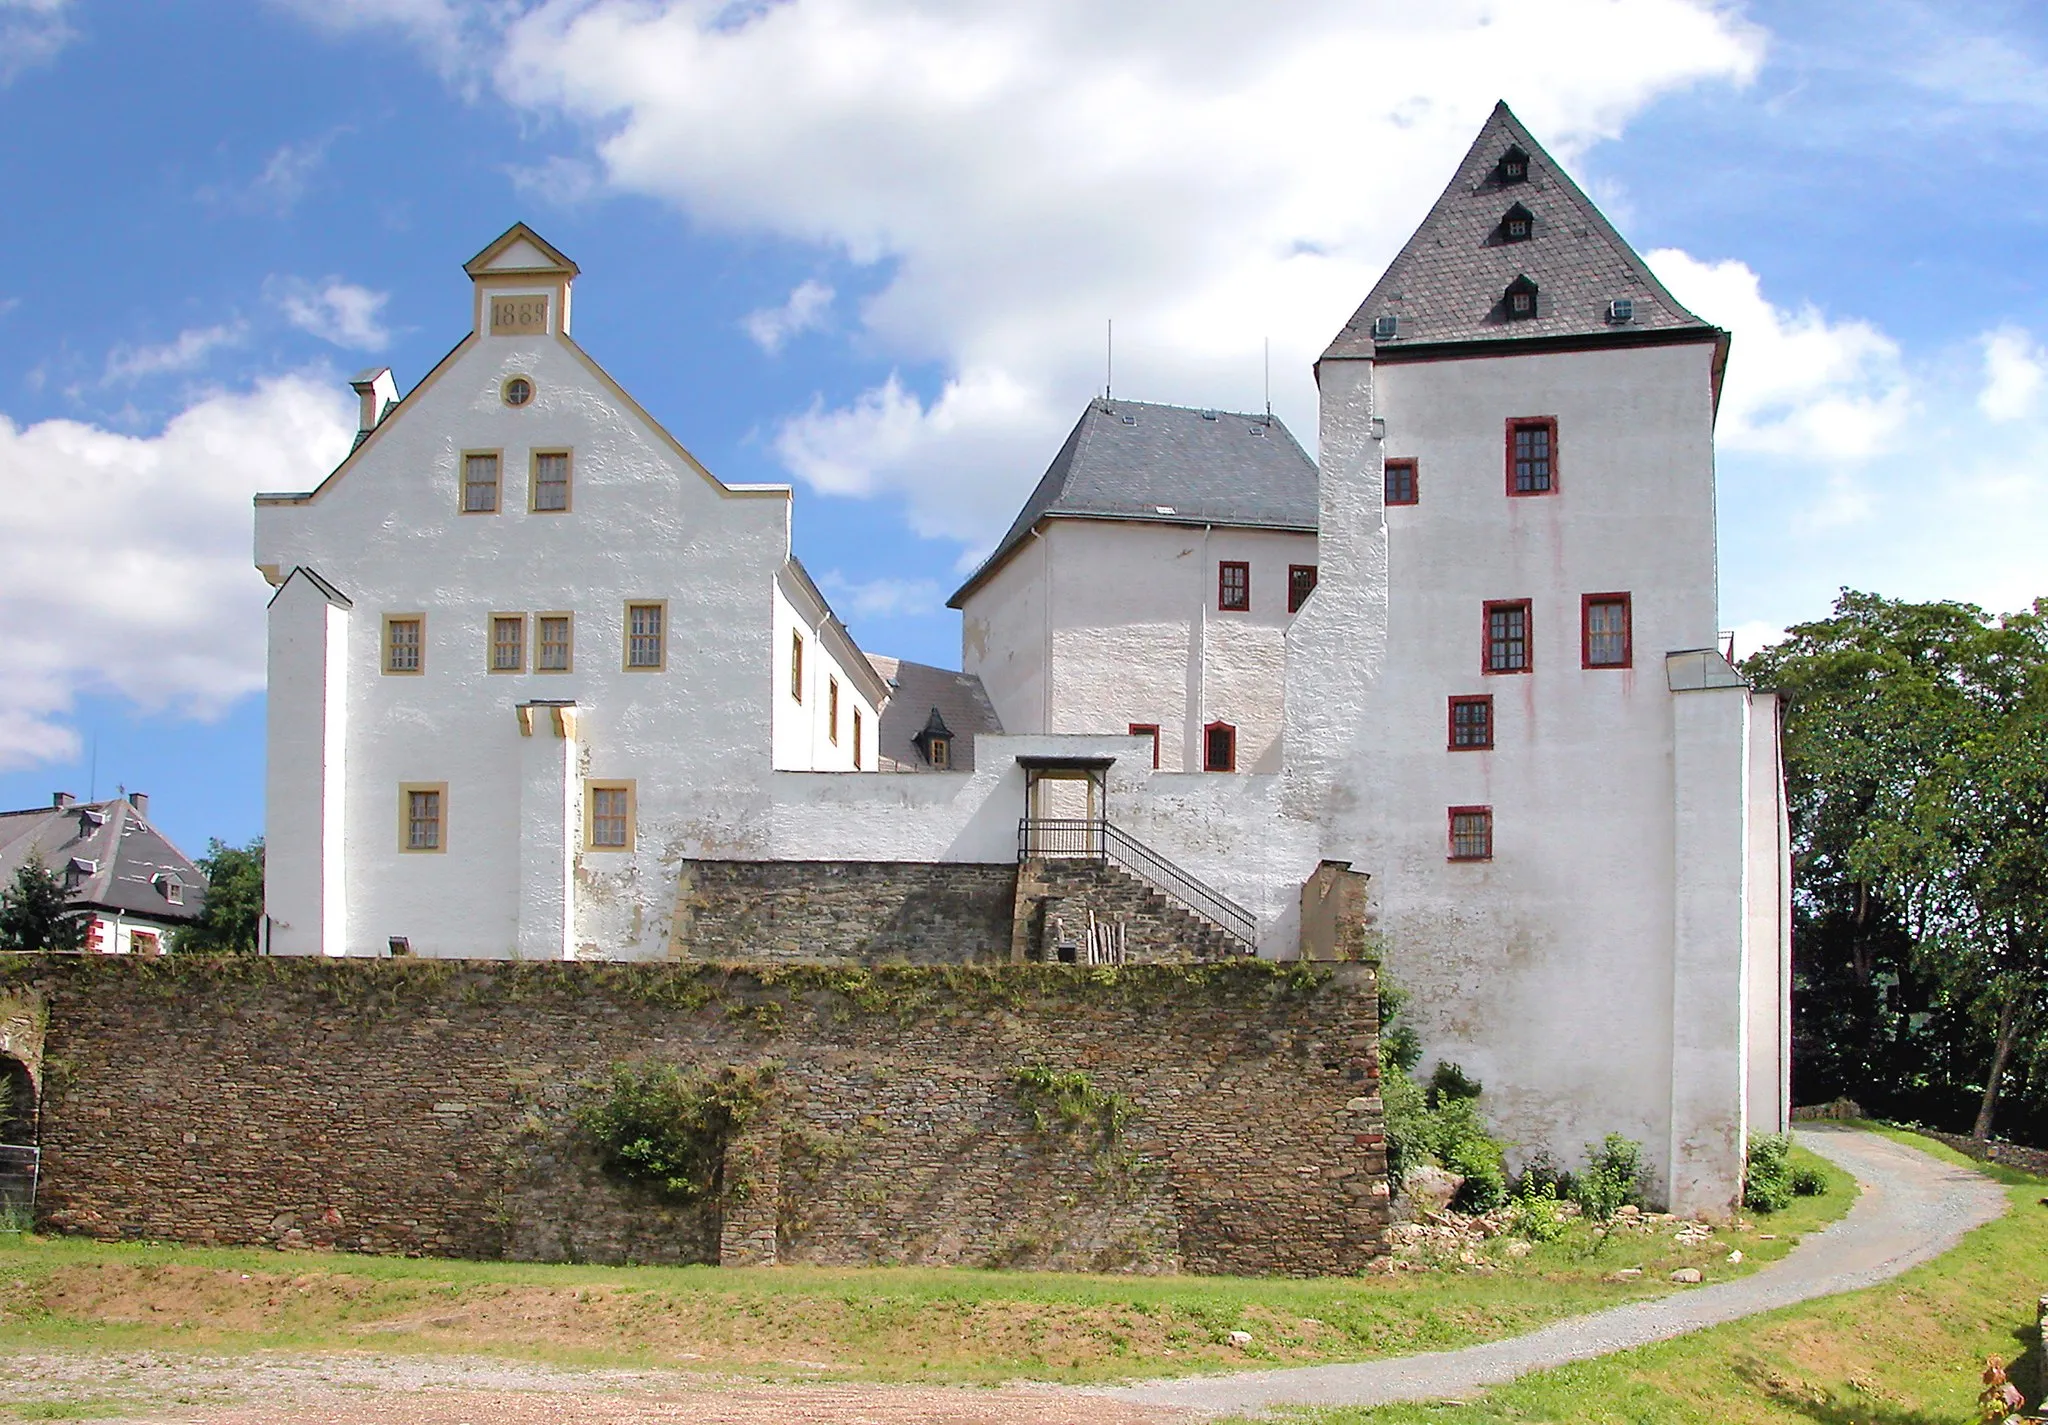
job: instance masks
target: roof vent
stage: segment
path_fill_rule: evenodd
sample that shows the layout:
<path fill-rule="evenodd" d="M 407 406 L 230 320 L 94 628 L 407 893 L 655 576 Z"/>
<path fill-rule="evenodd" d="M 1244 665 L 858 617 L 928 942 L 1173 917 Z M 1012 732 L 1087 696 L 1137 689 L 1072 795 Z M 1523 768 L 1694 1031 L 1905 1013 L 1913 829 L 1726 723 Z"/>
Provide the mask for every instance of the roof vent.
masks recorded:
<path fill-rule="evenodd" d="M 1218 417 L 1217 411 L 1213 409 L 1205 409 L 1200 412 L 1201 419 L 1209 421 L 1215 421 Z"/>
<path fill-rule="evenodd" d="M 1394 338 L 1398 331 L 1398 315 L 1382 315 L 1374 319 L 1372 333 L 1375 340 L 1385 340 Z"/>
<path fill-rule="evenodd" d="M 1169 505 L 1155 505 L 1155 513 L 1168 516 L 1177 514 L 1176 507 Z"/>
<path fill-rule="evenodd" d="M 1137 423 L 1137 418 L 1133 415 L 1126 414 L 1121 417 L 1121 423 L 1126 426 L 1135 426 Z"/>
<path fill-rule="evenodd" d="M 1255 424 L 1248 427 L 1249 433 L 1254 436 L 1263 437 L 1267 434 L 1268 428 L 1262 424 Z"/>
<path fill-rule="evenodd" d="M 1634 304 L 1631 298 L 1617 298 L 1610 301 L 1607 306 L 1607 319 L 1610 323 L 1619 324 L 1631 323 L 1634 319 Z"/>

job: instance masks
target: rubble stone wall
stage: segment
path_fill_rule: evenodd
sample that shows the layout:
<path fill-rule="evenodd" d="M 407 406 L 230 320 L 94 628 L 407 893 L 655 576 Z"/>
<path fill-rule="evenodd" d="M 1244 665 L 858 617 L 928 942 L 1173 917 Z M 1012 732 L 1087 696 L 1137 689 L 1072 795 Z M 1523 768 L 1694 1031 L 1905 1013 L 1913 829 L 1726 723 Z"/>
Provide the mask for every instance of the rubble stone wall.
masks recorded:
<path fill-rule="evenodd" d="M 514 963 L 167 957 L 54 961 L 0 968 L 0 991 L 33 990 L 48 1007 L 41 1219 L 48 1229 L 106 1236 L 543 1260 L 968 1264 L 1269 1274 L 1355 1273 L 1384 1248 L 1387 1203 L 1373 968 L 1364 965 L 910 966 Z M 776 1065 L 772 1106 L 726 1148 L 727 1180 L 749 1184 L 743 1200 L 678 1209 L 605 1175 L 575 1119 L 613 1063 L 652 1059 L 693 1067 Z M 1129 1125 L 1114 1138 L 1035 1119 L 1017 1071 L 1032 1064 L 1085 1073 L 1091 1089 L 1129 1100 Z"/>
<path fill-rule="evenodd" d="M 1014 864 L 873 862 L 719 861 L 685 862 L 681 872 L 671 949 L 677 958 L 790 962 L 897 960 L 921 964 L 1007 959 L 1018 870 Z"/>

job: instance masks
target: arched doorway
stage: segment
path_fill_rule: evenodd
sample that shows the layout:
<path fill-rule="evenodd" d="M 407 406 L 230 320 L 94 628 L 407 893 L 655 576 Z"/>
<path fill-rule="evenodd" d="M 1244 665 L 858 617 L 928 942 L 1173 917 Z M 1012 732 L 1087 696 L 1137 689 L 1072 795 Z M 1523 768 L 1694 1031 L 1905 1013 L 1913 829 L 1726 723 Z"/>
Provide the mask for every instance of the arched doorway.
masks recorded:
<path fill-rule="evenodd" d="M 36 1098 L 34 1082 L 26 1066 L 19 1060 L 7 1055 L 0 1055 L 0 1145 L 33 1145 L 36 1141 Z"/>
<path fill-rule="evenodd" d="M 0 1055 L 0 1230 L 22 1230 L 32 1221 L 39 1170 L 35 1083 L 25 1064 L 9 1055 Z"/>

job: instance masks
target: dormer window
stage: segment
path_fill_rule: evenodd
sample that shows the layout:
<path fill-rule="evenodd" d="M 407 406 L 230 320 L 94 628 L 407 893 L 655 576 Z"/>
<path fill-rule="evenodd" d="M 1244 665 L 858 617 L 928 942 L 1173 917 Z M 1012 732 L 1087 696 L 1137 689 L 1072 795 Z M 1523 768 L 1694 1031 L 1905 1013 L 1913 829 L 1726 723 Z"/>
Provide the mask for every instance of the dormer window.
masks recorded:
<path fill-rule="evenodd" d="M 185 886 L 181 879 L 174 873 L 163 873 L 156 878 L 157 887 L 168 903 L 172 905 L 183 905 Z"/>
<path fill-rule="evenodd" d="M 953 735 L 938 710 L 934 705 L 923 728 L 912 740 L 933 770 L 950 770 L 953 764 L 952 751 Z"/>
<path fill-rule="evenodd" d="M 1373 335 L 1375 340 L 1387 340 L 1395 338 L 1398 333 L 1398 317 L 1394 315 L 1384 315 L 1374 318 Z"/>
<path fill-rule="evenodd" d="M 1526 275 L 1520 275 L 1508 286 L 1504 294 L 1503 309 L 1508 320 L 1523 320 L 1535 317 L 1538 313 L 1538 285 Z"/>
<path fill-rule="evenodd" d="M 1526 182 L 1528 174 L 1528 154 L 1518 146 L 1511 146 L 1502 156 L 1495 171 L 1499 182 L 1506 184 Z"/>
<path fill-rule="evenodd" d="M 1529 210 L 1520 203 L 1516 203 L 1508 210 L 1501 220 L 1499 232 L 1502 241 L 1511 243 L 1529 240 L 1533 233 L 1533 217 Z"/>

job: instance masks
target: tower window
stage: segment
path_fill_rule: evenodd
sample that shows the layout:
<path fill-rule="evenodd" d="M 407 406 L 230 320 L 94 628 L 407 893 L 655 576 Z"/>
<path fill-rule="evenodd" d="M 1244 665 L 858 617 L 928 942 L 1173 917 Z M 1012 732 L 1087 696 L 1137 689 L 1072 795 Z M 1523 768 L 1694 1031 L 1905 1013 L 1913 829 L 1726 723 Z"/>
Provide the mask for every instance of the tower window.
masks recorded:
<path fill-rule="evenodd" d="M 1528 673 L 1532 666 L 1530 639 L 1531 611 L 1528 601 L 1490 602 L 1485 605 L 1485 652 L 1483 671 L 1488 674 Z"/>
<path fill-rule="evenodd" d="M 1387 506 L 1419 504 L 1418 463 L 1414 458 L 1387 459 L 1384 468 L 1384 502 Z"/>
<path fill-rule="evenodd" d="M 1511 496 L 1543 495 L 1556 492 L 1557 421 L 1552 417 L 1511 419 L 1507 426 L 1507 493 Z"/>
<path fill-rule="evenodd" d="M 1453 696 L 1449 701 L 1448 747 L 1454 751 L 1491 749 L 1494 745 L 1493 702 L 1491 695 L 1476 696 Z"/>
<path fill-rule="evenodd" d="M 1631 598 L 1628 593 L 1589 594 L 1582 599 L 1582 640 L 1583 666 L 1587 668 L 1629 668 L 1632 664 Z"/>
<path fill-rule="evenodd" d="M 1453 807 L 1449 809 L 1449 859 L 1457 861 L 1490 860 L 1493 852 L 1492 831 L 1492 815 L 1490 807 Z"/>
<path fill-rule="evenodd" d="M 1218 721 L 1207 725 L 1204 730 L 1204 770 L 1211 772 L 1234 772 L 1236 768 L 1236 728 L 1227 722 Z"/>

